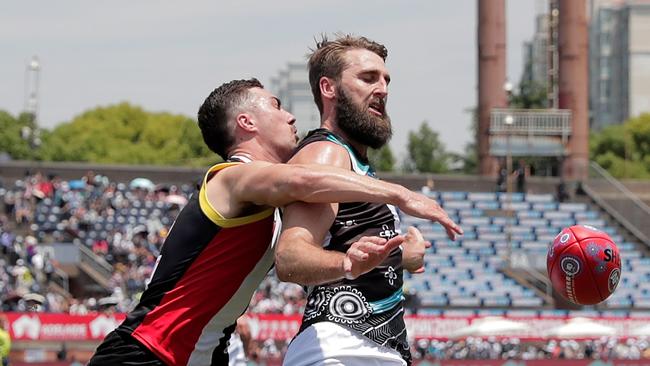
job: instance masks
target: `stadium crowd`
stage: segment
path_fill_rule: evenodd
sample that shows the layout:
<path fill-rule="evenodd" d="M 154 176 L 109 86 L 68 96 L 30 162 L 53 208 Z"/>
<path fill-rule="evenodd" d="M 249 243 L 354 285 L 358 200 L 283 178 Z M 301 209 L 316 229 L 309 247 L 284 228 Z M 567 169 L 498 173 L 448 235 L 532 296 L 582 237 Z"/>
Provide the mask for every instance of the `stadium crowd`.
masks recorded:
<path fill-rule="evenodd" d="M 98 310 L 127 311 L 139 297 L 155 265 L 160 248 L 175 217 L 195 188 L 191 185 L 154 186 L 148 179 L 135 179 L 129 184 L 111 182 L 107 177 L 89 172 L 78 180 L 65 181 L 56 176 L 46 176 L 40 173 L 28 174 L 22 179 L 1 185 L 0 236 L 1 253 L 0 260 L 0 304 L 3 311 L 18 311 L 33 310 L 82 314 Z M 112 274 L 108 282 L 109 291 L 88 291 L 88 296 L 83 298 L 66 298 L 50 286 L 58 269 L 50 244 L 63 242 L 83 246 L 112 266 Z M 269 275 L 252 301 L 251 312 L 294 314 L 300 312 L 304 304 L 304 294 L 300 286 L 278 282 Z"/>
<path fill-rule="evenodd" d="M 432 360 L 441 359 L 518 359 L 526 360 L 547 359 L 626 359 L 633 360 L 650 358 L 650 350 L 648 340 L 631 338 L 627 339 L 620 339 L 605 337 L 599 339 L 578 341 L 574 340 L 558 340 L 552 339 L 545 342 L 522 342 L 517 338 L 505 338 L 500 340 L 496 338 L 478 338 L 468 337 L 467 339 L 454 341 L 443 341 L 422 339 L 414 342 L 412 351 L 415 358 Z"/>
<path fill-rule="evenodd" d="M 25 175 L 24 179 L 0 184 L 0 311 L 38 311 L 77 314 L 81 315 L 98 311 L 126 312 L 138 299 L 155 265 L 160 248 L 175 217 L 194 190 L 193 185 L 171 186 L 155 186 L 145 179 L 130 185 L 112 182 L 104 176 L 89 172 L 81 179 L 68 181 L 38 173 Z M 626 339 L 606 338 L 585 341 L 565 340 L 541 342 L 522 342 L 518 339 L 474 338 L 470 337 L 464 340 L 446 341 L 421 339 L 412 343 L 414 358 L 422 360 L 451 359 L 544 359 L 555 358 L 578 359 L 650 359 L 650 349 L 647 339 Z M 82 298 L 66 297 L 52 285 L 60 265 L 55 261 L 51 243 L 71 242 L 84 247 L 106 261 L 113 269 L 108 285 L 111 291 L 97 290 Z M 305 304 L 305 293 L 300 286 L 278 281 L 276 276 L 270 274 L 262 283 L 252 299 L 249 311 L 255 313 L 292 315 L 301 313 Z M 277 359 L 282 357 L 288 345 L 288 340 L 266 340 L 257 345 L 259 359 Z"/>

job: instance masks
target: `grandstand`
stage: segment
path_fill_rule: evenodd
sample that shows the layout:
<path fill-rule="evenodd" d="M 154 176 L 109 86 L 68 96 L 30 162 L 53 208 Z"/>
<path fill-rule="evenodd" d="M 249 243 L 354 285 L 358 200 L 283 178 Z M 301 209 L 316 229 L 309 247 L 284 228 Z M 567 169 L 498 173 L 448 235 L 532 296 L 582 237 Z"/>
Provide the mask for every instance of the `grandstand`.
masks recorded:
<path fill-rule="evenodd" d="M 439 201 L 444 208 L 465 230 L 465 235 L 453 243 L 439 225 L 406 216 L 402 217 L 403 227 L 414 224 L 433 245 L 426 254 L 425 274 L 406 275 L 405 291 L 409 295 L 408 308 L 414 354 L 421 359 L 477 357 L 517 358 L 580 357 L 597 354 L 613 358 L 640 358 L 648 352 L 648 343 L 634 335 L 648 319 L 650 304 L 650 261 L 644 241 L 635 234 L 631 222 L 620 222 L 626 215 L 603 203 L 605 199 L 621 198 L 610 193 L 598 196 L 600 180 L 596 180 L 566 202 L 559 202 L 553 193 L 559 181 L 547 178 L 531 179 L 528 193 L 494 193 L 494 181 L 481 177 L 387 175 L 383 177 L 425 193 Z M 76 172 L 65 178 L 52 176 L 53 170 L 14 178 L 3 175 L 1 228 L 2 262 L 0 300 L 10 322 L 28 328 L 35 318 L 23 315 L 38 311 L 41 332 L 31 338 L 26 330 L 19 334 L 15 332 L 14 359 L 52 360 L 64 339 L 68 342 L 67 351 L 82 360 L 87 358 L 103 335 L 120 321 L 143 289 L 165 235 L 175 216 L 194 190 L 197 176 L 193 170 L 169 175 L 175 178 L 160 184 L 145 180 L 134 182 L 141 172 L 124 170 L 118 182 L 85 171 L 105 172 L 102 167 L 79 165 Z M 562 228 L 575 224 L 591 225 L 608 232 L 621 249 L 623 260 L 623 276 L 619 287 L 612 297 L 598 306 L 579 309 L 563 301 L 552 293 L 546 277 L 545 258 L 548 245 Z M 250 310 L 257 329 L 261 358 L 278 362 L 288 341 L 297 329 L 305 299 L 302 289 L 295 285 L 281 283 L 270 273 L 252 300 Z M 534 329 L 515 337 L 475 338 L 453 341 L 448 330 L 472 324 L 488 315 L 495 315 L 532 324 Z M 589 337 L 589 341 L 558 340 L 543 335 L 552 328 L 577 316 L 585 316 L 614 326 L 623 343 L 611 338 Z M 82 318 L 88 323 L 88 334 L 75 333 L 74 322 Z M 39 171 L 39 167 L 25 166 L 23 170 Z"/>
<path fill-rule="evenodd" d="M 647 281 L 650 277 L 650 258 L 645 258 L 634 242 L 626 241 L 617 228 L 610 225 L 596 208 L 583 202 L 558 203 L 552 194 L 542 194 L 467 192 L 429 192 L 430 196 L 439 201 L 452 218 L 464 228 L 466 234 L 455 242 L 448 240 L 442 227 L 416 218 L 404 217 L 404 224 L 417 226 L 432 244 L 426 259 L 427 277 L 411 276 L 406 285 L 418 292 L 423 306 L 462 308 L 480 308 L 551 309 L 556 307 L 552 297 L 543 289 L 527 286 L 526 277 L 519 281 L 514 271 L 512 267 L 525 269 L 529 276 L 531 271 L 545 272 L 545 258 L 548 246 L 563 228 L 578 224 L 596 227 L 608 233 L 624 254 L 624 275 L 618 290 L 600 306 L 604 309 L 648 309 L 650 305 Z M 513 263 L 517 257 L 524 263 Z"/>

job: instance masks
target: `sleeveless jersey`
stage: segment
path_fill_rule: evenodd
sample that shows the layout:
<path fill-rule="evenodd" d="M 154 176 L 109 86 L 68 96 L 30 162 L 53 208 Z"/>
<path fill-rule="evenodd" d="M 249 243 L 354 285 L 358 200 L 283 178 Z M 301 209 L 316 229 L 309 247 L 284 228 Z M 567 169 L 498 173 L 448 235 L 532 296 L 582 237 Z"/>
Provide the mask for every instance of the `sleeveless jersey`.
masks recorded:
<path fill-rule="evenodd" d="M 300 331 L 318 322 L 332 322 L 350 328 L 377 343 L 397 350 L 409 364 L 411 359 L 403 316 L 403 299 L 402 290 L 403 280 L 402 253 L 401 249 L 396 249 L 378 266 L 369 272 L 353 280 L 344 279 L 310 288 L 302 324 Z M 324 249 L 337 251 L 345 253 L 354 242 L 364 236 L 378 236 L 388 239 L 400 234 L 400 220 L 396 209 L 393 205 L 369 203 L 341 203 L 337 214 L 323 245 Z M 375 177 L 374 172 L 366 160 L 361 158 L 357 152 L 341 138 L 326 129 L 317 129 L 309 133 L 297 148 L 296 152 L 312 142 L 327 141 L 343 146 L 349 154 L 352 170 L 358 174 Z"/>
<path fill-rule="evenodd" d="M 245 312 L 252 295 L 273 264 L 273 250 L 271 244 L 274 228 L 274 209 L 269 209 L 244 217 L 224 219 L 207 200 L 206 183 L 212 175 L 239 162 L 226 162 L 212 167 L 207 173 L 198 194 L 194 194 L 175 220 L 163 246 L 151 279 L 138 304 L 116 331 L 129 334 L 168 365 L 211 365 L 216 357 L 226 352 L 228 341 L 235 327 L 236 319 Z"/>

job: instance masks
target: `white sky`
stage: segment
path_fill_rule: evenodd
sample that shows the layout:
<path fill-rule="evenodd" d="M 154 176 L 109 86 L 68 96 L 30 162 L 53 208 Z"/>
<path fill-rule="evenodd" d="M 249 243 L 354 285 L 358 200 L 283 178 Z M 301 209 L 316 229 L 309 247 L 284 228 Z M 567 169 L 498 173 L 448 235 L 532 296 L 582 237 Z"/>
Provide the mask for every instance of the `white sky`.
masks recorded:
<path fill-rule="evenodd" d="M 127 101 L 151 111 L 165 111 L 192 116 L 212 88 L 232 79 L 256 76 L 270 88 L 270 79 L 290 61 L 302 60 L 318 34 L 341 31 L 369 37 L 386 45 L 389 50 L 387 65 L 392 76 L 388 109 L 393 121 L 395 132 L 391 146 L 401 160 L 404 154 L 408 131 L 416 129 L 424 119 L 439 133 L 448 150 L 460 152 L 471 138 L 468 128 L 471 115 L 465 111 L 477 104 L 476 0 L 418 0 L 410 1 L 332 0 L 325 2 L 290 0 L 258 1 L 247 0 L 229 1 L 202 0 L 198 1 L 117 0 L 109 1 L 20 1 L 4 2 L 0 16 L 0 107 L 15 115 L 22 110 L 24 102 L 24 70 L 31 55 L 38 55 L 42 65 L 40 89 L 39 123 L 48 129 L 90 108 Z M 542 0 L 509 0 L 507 4 L 507 76 L 515 83 L 519 81 L 522 69 L 523 42 L 531 38 L 534 30 L 534 14 L 542 8 Z"/>

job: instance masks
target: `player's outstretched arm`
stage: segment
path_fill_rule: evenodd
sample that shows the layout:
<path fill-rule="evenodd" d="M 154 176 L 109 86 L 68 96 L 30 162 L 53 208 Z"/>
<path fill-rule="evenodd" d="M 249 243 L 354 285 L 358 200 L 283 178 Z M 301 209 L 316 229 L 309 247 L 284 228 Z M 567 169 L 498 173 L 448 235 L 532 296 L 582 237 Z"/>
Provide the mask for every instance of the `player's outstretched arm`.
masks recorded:
<path fill-rule="evenodd" d="M 318 164 L 273 164 L 265 162 L 254 162 L 227 169 L 217 175 L 214 180 L 221 180 L 220 188 L 215 181 L 208 184 L 208 195 L 211 202 L 225 201 L 224 190 L 231 193 L 226 206 L 235 207 L 252 203 L 256 205 L 279 207 L 298 201 L 313 203 L 344 202 L 361 202 L 388 203 L 397 206 L 410 215 L 438 222 L 444 226 L 450 238 L 455 239 L 456 234 L 462 234 L 460 227 L 451 220 L 443 209 L 433 200 L 423 195 L 409 190 L 401 186 L 356 174 L 340 166 L 350 162 L 340 161 L 338 166 Z"/>
<path fill-rule="evenodd" d="M 280 207 L 296 201 L 315 203 L 346 202 L 365 201 L 398 204 L 409 200 L 409 191 L 403 187 L 384 183 L 374 179 L 358 175 L 344 169 L 330 166 L 314 164 L 274 164 L 266 162 L 257 161 L 228 169 L 223 172 L 223 179 L 232 184 L 231 193 L 236 200 L 262 206 Z"/>

